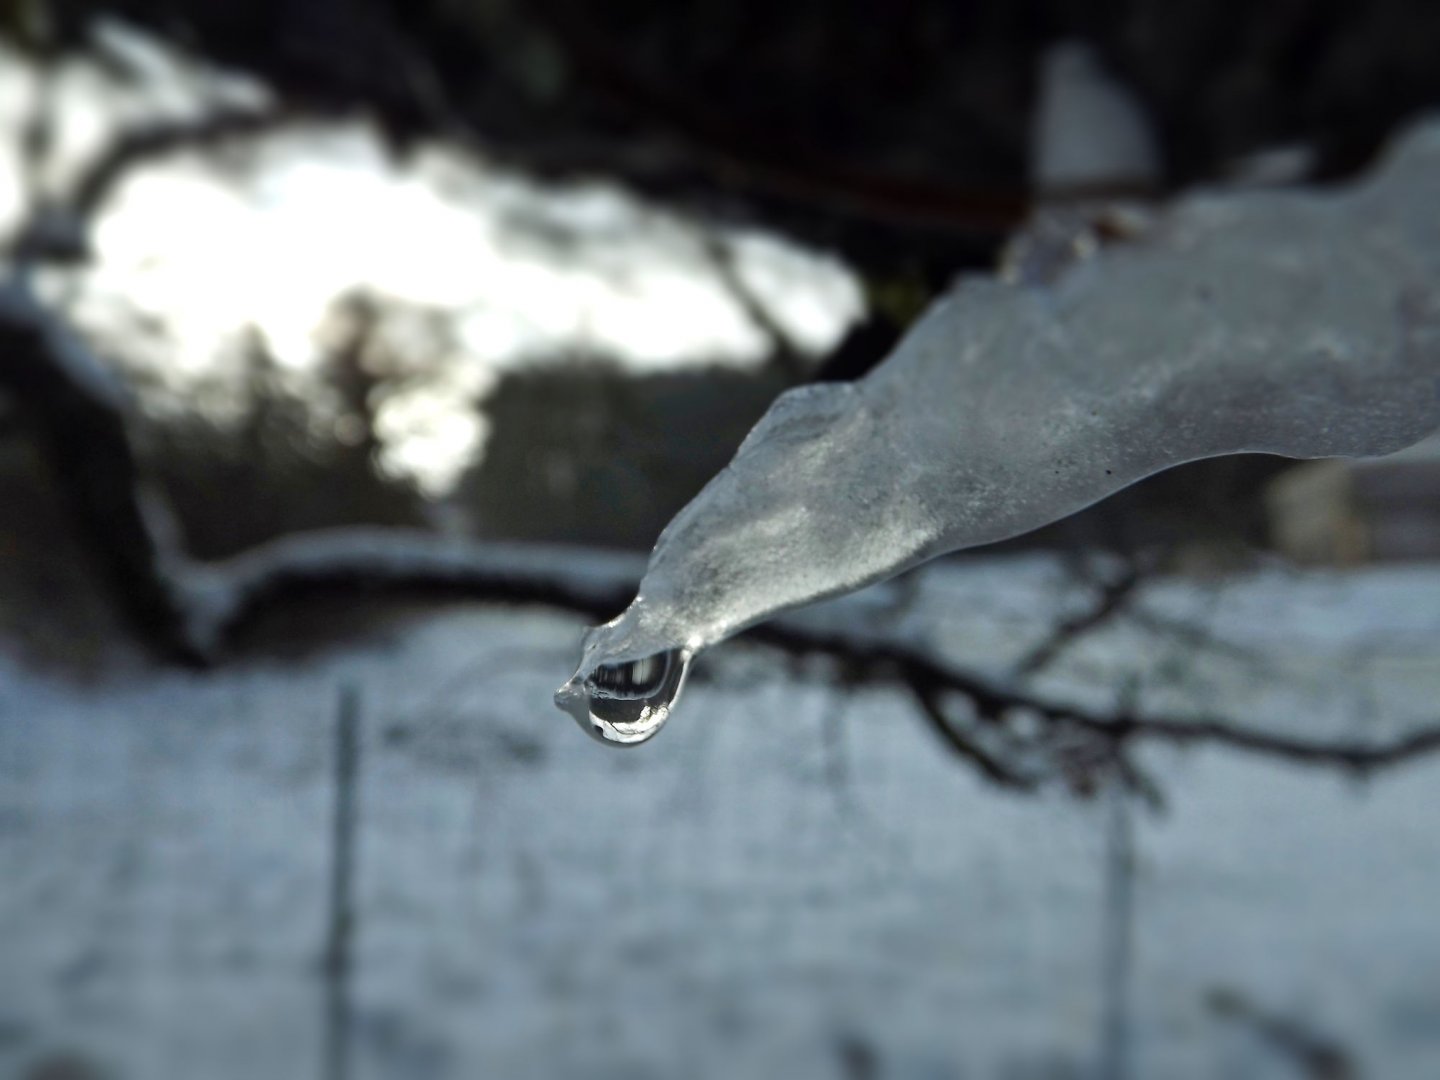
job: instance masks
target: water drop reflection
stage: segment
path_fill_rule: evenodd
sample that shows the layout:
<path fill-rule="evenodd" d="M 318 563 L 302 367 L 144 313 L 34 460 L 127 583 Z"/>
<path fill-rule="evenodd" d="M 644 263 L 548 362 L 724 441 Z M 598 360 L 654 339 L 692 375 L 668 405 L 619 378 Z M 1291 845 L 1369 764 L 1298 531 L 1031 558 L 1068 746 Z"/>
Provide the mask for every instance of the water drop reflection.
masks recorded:
<path fill-rule="evenodd" d="M 598 665 L 578 686 L 574 679 L 556 694 L 557 703 L 572 715 L 589 734 L 603 742 L 614 745 L 637 745 L 653 737 L 668 719 L 681 694 L 691 662 L 689 650 L 673 650 L 622 663 Z"/>

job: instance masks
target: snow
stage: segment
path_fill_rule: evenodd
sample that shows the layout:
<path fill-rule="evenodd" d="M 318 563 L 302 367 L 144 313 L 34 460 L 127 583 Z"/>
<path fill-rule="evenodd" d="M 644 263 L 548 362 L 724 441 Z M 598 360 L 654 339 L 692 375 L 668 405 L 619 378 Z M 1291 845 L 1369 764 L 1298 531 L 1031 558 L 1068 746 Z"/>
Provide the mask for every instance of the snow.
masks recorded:
<path fill-rule="evenodd" d="M 120 1075 L 212 1078 L 317 1074 L 324 1036 L 322 976 L 338 694 L 348 685 L 360 691 L 350 1042 L 354 1076 L 837 1076 L 844 1045 L 867 1047 L 885 1077 L 1093 1075 L 1102 1042 L 1108 808 L 1051 791 L 1028 797 L 996 790 L 940 748 L 903 693 L 882 687 L 845 691 L 742 646 L 716 654 L 666 735 L 640 754 L 606 753 L 548 708 L 548 684 L 578 632 L 572 618 L 459 605 L 375 629 L 329 650 L 239 661 L 212 675 L 132 670 L 83 687 L 0 660 L 0 1031 L 0 1076 L 61 1048 Z M 1440 886 L 1439 798 L 1433 757 L 1358 784 L 1343 774 L 1215 748 L 1148 745 L 1141 761 L 1166 791 L 1167 812 L 1131 808 L 1137 858 L 1127 1054 L 1136 1077 L 1289 1076 L 1275 1050 L 1211 1013 L 1205 999 L 1225 987 L 1342 1042 L 1365 1075 L 1423 1080 L 1440 1068 L 1440 938 L 1432 914 Z M 1143 590 L 1138 611 L 1185 621 L 1204 644 L 1129 617 L 1058 658 L 1046 691 L 1114 695 L 1130 676 L 1175 696 L 1172 706 L 1319 739 L 1403 731 L 1434 714 L 1440 662 L 1440 571 L 1427 567 L 1339 574 L 1266 572 L 1206 583 L 1163 578 Z M 999 678 L 1090 591 L 1047 557 L 946 561 L 926 569 L 908 607 L 882 588 L 803 613 L 865 630 L 879 619 Z M 1176 652 L 1197 677 L 1171 682 Z"/>

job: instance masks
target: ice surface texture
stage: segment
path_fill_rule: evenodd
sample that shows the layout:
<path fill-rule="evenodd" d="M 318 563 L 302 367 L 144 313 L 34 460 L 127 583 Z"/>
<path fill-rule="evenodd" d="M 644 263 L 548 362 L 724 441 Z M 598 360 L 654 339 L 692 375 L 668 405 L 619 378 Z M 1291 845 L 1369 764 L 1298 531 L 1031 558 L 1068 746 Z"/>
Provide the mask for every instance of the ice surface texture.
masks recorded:
<path fill-rule="evenodd" d="M 654 550 L 636 600 L 620 617 L 586 635 L 579 670 L 558 697 L 575 694 L 595 669 L 676 649 L 699 650 L 785 609 L 871 584 L 945 552 L 1011 537 L 1058 520 L 1154 472 L 1195 459 L 1251 451 L 1301 458 L 1378 455 L 1402 449 L 1440 426 L 1440 123 L 1430 122 L 1405 136 L 1368 180 L 1344 190 L 1193 194 L 1151 219 L 1138 236 L 1075 261 L 1047 282 L 968 277 L 924 316 L 886 360 L 858 383 L 802 387 L 780 396 L 723 471 L 666 527 Z"/>

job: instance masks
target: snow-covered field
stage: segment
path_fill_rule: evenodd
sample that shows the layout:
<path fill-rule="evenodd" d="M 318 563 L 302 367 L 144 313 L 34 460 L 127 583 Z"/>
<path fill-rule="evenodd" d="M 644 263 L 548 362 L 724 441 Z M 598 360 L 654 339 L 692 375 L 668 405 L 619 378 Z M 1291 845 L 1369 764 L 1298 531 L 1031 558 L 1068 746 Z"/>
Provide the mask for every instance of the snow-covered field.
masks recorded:
<path fill-rule="evenodd" d="M 612 752 L 584 738 L 548 699 L 573 660 L 575 621 L 545 612 L 455 606 L 423 613 L 322 654 L 238 662 L 212 675 L 132 670 L 83 685 L 5 661 L 0 681 L 0 1076 L 66 1057 L 110 1078 L 318 1077 L 338 1036 L 354 1077 L 1096 1077 L 1120 1060 L 1134 1077 L 1306 1077 L 1276 1027 L 1290 1020 L 1349 1059 L 1352 1075 L 1407 1079 L 1440 1076 L 1440 801 L 1436 760 L 1426 757 L 1370 778 L 1214 747 L 1149 745 L 1142 760 L 1169 800 L 1162 813 L 1103 792 L 1093 799 L 1000 791 L 944 750 L 901 694 L 883 687 L 842 692 L 741 643 L 715 651 L 663 737 L 635 752 Z M 1144 590 L 1138 611 L 1065 651 L 1036 686 L 1103 705 L 1132 681 L 1144 707 L 1211 714 L 1304 738 L 1389 738 L 1440 719 L 1440 569 L 1422 568 L 1333 575 L 1275 571 L 1206 583 L 1162 581 Z M 1086 596 L 1052 561 L 1028 559 L 963 561 L 931 570 L 907 609 L 881 591 L 810 617 L 860 619 L 926 637 L 946 654 L 998 676 Z M 332 871 L 340 699 L 349 687 L 360 700 L 350 790 L 355 804 L 345 1000 L 337 1000 L 323 960 L 336 939 Z"/>

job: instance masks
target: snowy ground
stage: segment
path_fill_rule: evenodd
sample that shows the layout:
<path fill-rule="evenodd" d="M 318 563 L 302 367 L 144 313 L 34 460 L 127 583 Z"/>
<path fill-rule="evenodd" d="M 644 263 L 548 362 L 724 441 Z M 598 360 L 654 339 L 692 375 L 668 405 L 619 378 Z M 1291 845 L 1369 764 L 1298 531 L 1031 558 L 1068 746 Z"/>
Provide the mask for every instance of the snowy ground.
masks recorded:
<path fill-rule="evenodd" d="M 1092 1077 L 1193 1077 L 1440 1076 L 1440 790 L 1432 758 L 1369 779 L 1225 749 L 1150 746 L 1143 761 L 1165 790 L 1169 808 L 999 791 L 944 751 L 901 696 L 883 688 L 842 694 L 742 644 L 718 649 L 663 737 L 635 752 L 606 751 L 548 703 L 573 658 L 576 624 L 558 615 L 467 607 L 441 609 L 317 656 L 239 662 L 211 676 L 133 671 L 86 684 L 5 663 L 0 679 L 0 1076 L 35 1076 L 63 1061 L 75 1076 L 152 1078 L 305 1077 Z M 1279 571 L 1205 584 L 1162 581 L 1142 594 L 1140 611 L 1068 650 L 1038 684 L 1049 693 L 1108 701 L 1132 677 L 1148 707 L 1215 713 L 1304 737 L 1387 738 L 1440 717 L 1440 568 L 1304 575 Z M 932 571 L 907 615 L 874 593 L 866 618 L 905 621 L 950 654 L 998 675 L 1085 596 L 1052 561 L 961 562 Z M 353 798 L 352 875 L 337 893 L 333 883 L 337 783 Z M 359 695 L 353 756 L 337 733 L 345 687 Z M 1307 1066 L 1276 1032 L 1289 1021 L 1317 1046 Z"/>

